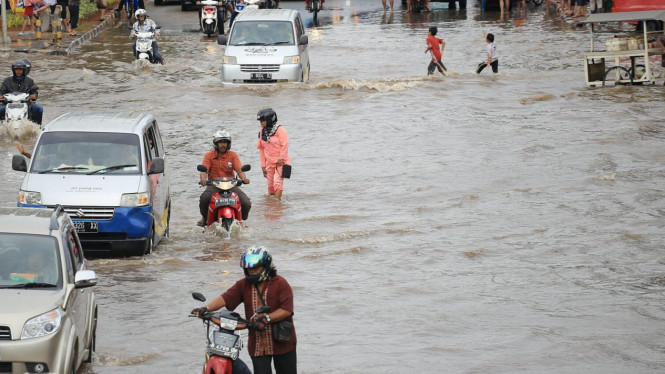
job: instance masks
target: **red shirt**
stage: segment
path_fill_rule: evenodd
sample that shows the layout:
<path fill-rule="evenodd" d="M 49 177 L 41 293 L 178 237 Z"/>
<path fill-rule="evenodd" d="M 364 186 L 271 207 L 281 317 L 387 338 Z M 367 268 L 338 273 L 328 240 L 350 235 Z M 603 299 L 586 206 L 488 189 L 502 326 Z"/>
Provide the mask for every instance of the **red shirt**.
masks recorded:
<path fill-rule="evenodd" d="M 237 154 L 232 151 L 226 151 L 223 155 L 219 155 L 216 150 L 212 150 L 205 154 L 202 164 L 207 167 L 209 179 L 216 179 L 222 177 L 235 178 L 234 171 L 239 172 L 241 169 L 242 165 Z"/>
<path fill-rule="evenodd" d="M 239 306 L 239 304 L 244 303 L 245 313 L 245 317 L 249 318 L 254 314 L 256 309 L 262 305 L 260 300 L 254 291 L 255 287 L 244 278 L 238 281 L 222 295 L 225 305 L 228 310 L 233 310 Z M 293 292 L 288 282 L 282 277 L 278 275 L 265 282 L 266 286 L 263 293 L 263 297 L 266 304 L 274 311 L 281 308 L 289 312 L 293 313 L 294 309 L 293 304 Z M 295 325 L 293 331 L 291 341 L 287 343 L 279 343 L 272 340 L 272 324 L 270 324 L 268 329 L 263 332 L 257 332 L 254 330 L 249 330 L 248 349 L 250 356 L 260 356 L 269 355 L 269 353 L 261 352 L 257 352 L 257 335 L 261 333 L 264 344 L 264 350 L 266 344 L 271 345 L 272 355 L 279 355 L 287 353 L 296 348 L 296 340 Z M 285 320 L 293 323 L 292 316 Z"/>
<path fill-rule="evenodd" d="M 432 53 L 434 57 L 437 62 L 441 60 L 442 54 L 441 56 L 440 46 L 443 42 L 443 40 L 439 38 L 433 37 L 435 36 L 431 36 L 426 39 L 426 42 L 431 48 Z"/>

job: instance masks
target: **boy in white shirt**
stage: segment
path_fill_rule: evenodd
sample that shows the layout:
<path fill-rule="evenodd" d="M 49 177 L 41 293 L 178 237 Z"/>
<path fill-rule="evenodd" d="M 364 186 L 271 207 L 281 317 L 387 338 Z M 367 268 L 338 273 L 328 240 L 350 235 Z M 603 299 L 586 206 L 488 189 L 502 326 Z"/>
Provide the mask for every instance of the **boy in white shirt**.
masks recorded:
<path fill-rule="evenodd" d="M 488 34 L 483 33 L 483 37 L 486 39 L 487 43 L 487 48 L 486 46 L 488 56 L 486 62 L 481 62 L 478 66 L 476 72 L 479 74 L 483 69 L 489 65 L 491 66 L 494 73 L 498 73 L 498 55 L 496 49 L 496 45 L 494 42 L 494 35 L 490 33 Z"/>

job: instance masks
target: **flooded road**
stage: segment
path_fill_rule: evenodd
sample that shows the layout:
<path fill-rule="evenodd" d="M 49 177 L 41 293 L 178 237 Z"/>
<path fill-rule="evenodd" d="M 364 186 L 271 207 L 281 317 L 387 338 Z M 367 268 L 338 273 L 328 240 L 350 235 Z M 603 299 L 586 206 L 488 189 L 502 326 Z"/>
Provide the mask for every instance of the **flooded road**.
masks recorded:
<path fill-rule="evenodd" d="M 79 53 L 66 57 L 30 55 L 46 122 L 67 111 L 136 111 L 154 113 L 160 125 L 169 161 L 173 166 L 171 236 L 145 258 L 91 260 L 100 280 L 96 290 L 100 310 L 96 359 L 82 373 L 198 373 L 203 365 L 205 339 L 202 324 L 186 316 L 198 304 L 189 295 L 196 290 L 212 298 L 240 279 L 239 254 L 246 245 L 261 243 L 271 248 L 278 270 L 294 287 L 300 373 L 398 373 L 405 366 L 418 373 L 462 372 L 657 373 L 665 371 L 665 261 L 662 253 L 665 236 L 665 116 L 663 87 L 584 88 L 582 53 L 588 46 L 589 31 L 546 14 L 543 6 L 501 21 L 498 13 L 481 13 L 474 1 L 467 11 L 448 10 L 419 15 L 383 11 L 381 2 L 327 1 L 318 26 L 304 13 L 310 39 L 311 81 L 303 85 L 222 89 L 220 85 L 221 47 L 194 30 L 197 12 L 181 12 L 179 6 L 148 7 L 148 14 L 163 28 L 159 46 L 168 64 L 139 70 L 133 66 L 128 32 L 119 27 L 86 44 Z M 254 202 L 246 230 L 226 239 L 195 228 L 199 195 L 197 165 L 211 145 L 212 134 L 221 126 L 233 133 L 233 149 L 255 168 L 247 174 L 252 183 L 242 187 Z M 280 203 L 268 198 L 256 148 L 257 109 L 271 105 L 290 135 L 293 172 Z M 436 24 L 447 44 L 443 60 L 450 77 L 425 77 L 429 57 L 424 52 L 428 26 Z M 0 174 L 1 205 L 13 207 L 23 174 L 10 169 L 13 144 L 4 138 L 0 145 L 6 163 Z M 499 74 L 474 74 L 475 65 L 485 59 L 483 31 L 495 33 L 500 61 Z M 7 76 L 10 62 L 24 54 L 1 54 Z M 282 7 L 304 7 L 298 2 L 282 2 Z"/>

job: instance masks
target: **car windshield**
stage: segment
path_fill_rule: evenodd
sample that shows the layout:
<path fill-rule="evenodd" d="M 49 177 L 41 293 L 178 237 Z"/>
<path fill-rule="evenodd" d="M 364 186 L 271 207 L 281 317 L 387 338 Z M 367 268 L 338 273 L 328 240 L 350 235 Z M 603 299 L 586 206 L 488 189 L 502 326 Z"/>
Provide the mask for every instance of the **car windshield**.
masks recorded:
<path fill-rule="evenodd" d="M 140 174 L 141 170 L 139 138 L 136 134 L 113 133 L 76 132 L 46 132 L 41 137 L 35 151 L 31 169 L 31 173 L 58 173 L 103 174 L 107 173 L 122 174 Z"/>
<path fill-rule="evenodd" d="M 294 45 L 295 43 L 292 24 L 287 21 L 243 21 L 234 23 L 230 38 L 229 45 L 236 46 L 258 46 L 281 45 Z"/>
<path fill-rule="evenodd" d="M 0 288 L 60 288 L 62 284 L 61 269 L 58 253 L 58 242 L 54 237 L 41 235 L 6 233 L 0 233 Z"/>

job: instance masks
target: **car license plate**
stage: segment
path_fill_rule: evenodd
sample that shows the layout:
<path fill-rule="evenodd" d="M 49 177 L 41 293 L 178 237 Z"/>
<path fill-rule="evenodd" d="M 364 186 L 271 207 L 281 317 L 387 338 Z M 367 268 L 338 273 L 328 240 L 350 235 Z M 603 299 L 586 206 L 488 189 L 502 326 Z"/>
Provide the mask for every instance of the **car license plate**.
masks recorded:
<path fill-rule="evenodd" d="M 256 80 L 268 80 L 272 79 L 272 74 L 270 73 L 251 73 L 251 79 Z"/>
<path fill-rule="evenodd" d="M 97 233 L 98 231 L 98 222 L 92 221 L 74 221 L 73 223 L 77 233 Z"/>

